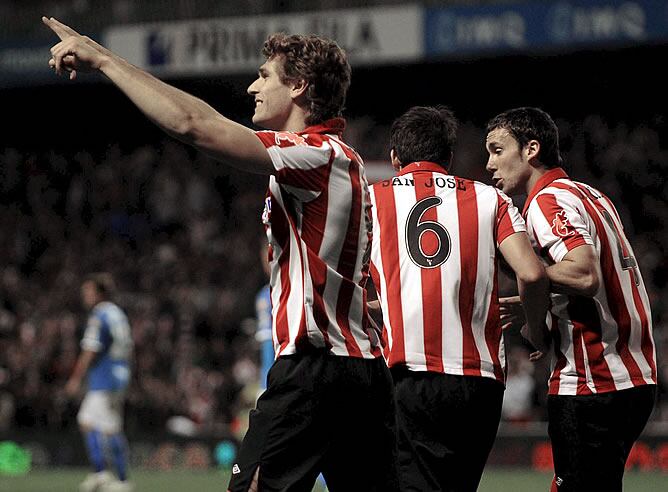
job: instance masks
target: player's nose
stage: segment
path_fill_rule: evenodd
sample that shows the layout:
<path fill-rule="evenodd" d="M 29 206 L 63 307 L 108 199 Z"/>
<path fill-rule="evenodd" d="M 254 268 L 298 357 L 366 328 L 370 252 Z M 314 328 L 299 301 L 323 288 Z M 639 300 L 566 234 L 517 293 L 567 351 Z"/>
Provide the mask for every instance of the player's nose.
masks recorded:
<path fill-rule="evenodd" d="M 247 90 L 247 93 L 250 95 L 254 95 L 258 93 L 259 91 L 258 86 L 259 78 L 254 81 L 254 82 L 250 84 Z"/>

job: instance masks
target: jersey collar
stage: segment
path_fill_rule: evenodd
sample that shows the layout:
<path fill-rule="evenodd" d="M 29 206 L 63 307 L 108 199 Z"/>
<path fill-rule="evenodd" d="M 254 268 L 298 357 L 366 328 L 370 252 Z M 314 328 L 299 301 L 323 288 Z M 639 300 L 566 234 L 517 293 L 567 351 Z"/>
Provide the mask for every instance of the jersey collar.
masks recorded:
<path fill-rule="evenodd" d="M 551 184 L 555 180 L 564 178 L 568 179 L 569 177 L 562 167 L 557 167 L 549 170 L 539 178 L 528 195 L 523 210 L 523 215 L 525 215 L 531 202 L 539 192 Z"/>
<path fill-rule="evenodd" d="M 341 137 L 346 125 L 345 119 L 341 117 L 339 117 L 326 120 L 316 125 L 310 126 L 297 133 L 301 135 L 308 134 L 334 134 Z"/>
<path fill-rule="evenodd" d="M 402 175 L 414 172 L 438 172 L 444 174 L 448 174 L 444 167 L 436 163 L 428 161 L 416 161 L 402 167 L 398 174 L 398 175 Z"/>

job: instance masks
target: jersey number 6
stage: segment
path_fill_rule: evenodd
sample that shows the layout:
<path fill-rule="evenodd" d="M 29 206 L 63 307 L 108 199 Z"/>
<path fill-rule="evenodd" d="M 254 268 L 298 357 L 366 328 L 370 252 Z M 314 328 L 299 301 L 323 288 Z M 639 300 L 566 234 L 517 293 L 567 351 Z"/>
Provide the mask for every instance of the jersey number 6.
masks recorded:
<path fill-rule="evenodd" d="M 408 215 L 405 228 L 406 246 L 410 258 L 418 267 L 430 269 L 438 267 L 448 259 L 451 251 L 451 241 L 450 236 L 446 228 L 438 222 L 426 220 L 421 222 L 421 218 L 428 209 L 440 205 L 442 201 L 441 197 L 431 196 L 418 201 L 413 207 Z M 429 232 L 434 233 L 438 241 L 437 248 L 433 253 L 429 254 L 425 252 L 422 246 L 422 236 Z"/>

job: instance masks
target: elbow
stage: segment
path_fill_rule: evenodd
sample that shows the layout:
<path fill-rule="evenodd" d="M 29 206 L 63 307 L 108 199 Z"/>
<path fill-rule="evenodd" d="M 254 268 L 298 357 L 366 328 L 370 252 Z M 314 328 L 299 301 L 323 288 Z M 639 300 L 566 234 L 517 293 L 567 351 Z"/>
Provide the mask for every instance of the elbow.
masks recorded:
<path fill-rule="evenodd" d="M 590 272 L 580 278 L 580 285 L 579 292 L 581 296 L 588 297 L 594 297 L 598 293 L 600 286 L 600 282 L 599 275 L 595 272 Z"/>
<path fill-rule="evenodd" d="M 198 130 L 197 131 L 198 126 L 197 119 L 194 115 L 185 113 L 186 114 L 180 114 L 174 118 L 174 123 L 167 130 L 171 135 L 180 140 L 186 142 L 191 142 L 195 141 Z"/>
<path fill-rule="evenodd" d="M 543 284 L 547 284 L 548 280 L 546 272 L 542 265 L 538 264 L 535 268 L 528 269 L 520 273 L 517 273 L 517 277 L 519 281 L 523 284 L 527 286 L 539 286 Z"/>

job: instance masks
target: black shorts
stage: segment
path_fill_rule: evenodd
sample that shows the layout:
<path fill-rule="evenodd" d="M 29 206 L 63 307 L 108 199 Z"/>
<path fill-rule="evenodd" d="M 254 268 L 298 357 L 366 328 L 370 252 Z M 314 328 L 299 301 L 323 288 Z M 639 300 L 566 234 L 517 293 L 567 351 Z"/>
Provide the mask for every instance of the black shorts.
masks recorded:
<path fill-rule="evenodd" d="M 240 448 L 229 487 L 230 492 L 247 492 L 257 468 L 259 491 L 311 491 L 318 475 L 322 473 L 331 492 L 397 491 L 393 396 L 391 375 L 383 359 L 367 359 L 331 356 L 323 351 L 300 355 L 281 356 L 274 364 L 268 375 L 268 388 L 259 399 L 256 408 L 250 412 L 249 428 Z"/>
<path fill-rule="evenodd" d="M 397 419 L 399 480 L 402 492 L 456 491 L 461 492 L 476 491 L 486 462 L 494 442 L 500 419 L 504 388 L 501 383 L 490 378 L 452 375 L 429 372 L 410 371 L 403 367 L 391 369 L 394 378 Z"/>
<path fill-rule="evenodd" d="M 625 390 L 600 394 L 576 396 L 549 395 L 547 403 L 549 424 L 548 431 L 551 440 L 555 471 L 553 488 L 560 492 L 591 491 L 599 490 L 609 492 L 621 491 L 625 464 L 632 447 L 644 428 L 653 409 L 656 393 L 656 385 L 645 385 Z"/>

